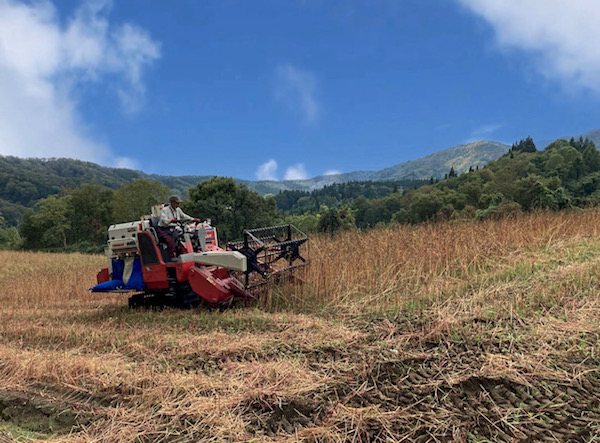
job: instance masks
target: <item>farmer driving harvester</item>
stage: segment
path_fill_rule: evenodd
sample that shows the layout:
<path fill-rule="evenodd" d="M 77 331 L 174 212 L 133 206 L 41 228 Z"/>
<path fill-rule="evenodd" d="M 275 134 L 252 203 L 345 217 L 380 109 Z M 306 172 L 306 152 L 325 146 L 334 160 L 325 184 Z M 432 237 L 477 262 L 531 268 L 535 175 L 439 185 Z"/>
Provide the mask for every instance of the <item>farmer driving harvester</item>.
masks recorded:
<path fill-rule="evenodd" d="M 200 222 L 200 220 L 192 217 L 184 213 L 179 207 L 181 200 L 178 195 L 172 195 L 169 200 L 169 204 L 164 207 L 161 212 L 158 224 L 158 231 L 156 235 L 166 243 L 169 255 L 172 259 L 176 258 L 176 240 L 180 234 L 175 224 L 180 221 L 191 221 Z"/>

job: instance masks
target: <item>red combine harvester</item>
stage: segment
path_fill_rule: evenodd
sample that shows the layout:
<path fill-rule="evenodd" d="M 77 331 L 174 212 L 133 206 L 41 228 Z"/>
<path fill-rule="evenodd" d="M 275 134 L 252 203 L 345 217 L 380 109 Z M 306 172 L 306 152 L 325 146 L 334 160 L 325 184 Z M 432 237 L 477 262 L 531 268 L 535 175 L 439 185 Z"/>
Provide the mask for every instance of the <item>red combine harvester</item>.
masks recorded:
<path fill-rule="evenodd" d="M 108 265 L 97 274 L 98 285 L 90 289 L 96 292 L 121 292 L 136 291 L 129 299 L 129 307 L 154 306 L 190 307 L 199 305 L 201 301 L 214 305 L 228 304 L 236 300 L 251 300 L 270 281 L 281 281 L 281 277 L 290 274 L 307 263 L 301 252 L 308 240 L 307 236 L 292 225 L 274 226 L 243 231 L 243 240 L 229 243 L 225 250 L 218 246 L 217 232 L 209 220 L 202 223 L 178 222 L 177 260 L 172 262 L 168 256 L 166 244 L 161 243 L 157 235 L 158 217 L 154 216 L 140 221 L 110 225 L 108 232 L 109 238 L 106 250 Z"/>

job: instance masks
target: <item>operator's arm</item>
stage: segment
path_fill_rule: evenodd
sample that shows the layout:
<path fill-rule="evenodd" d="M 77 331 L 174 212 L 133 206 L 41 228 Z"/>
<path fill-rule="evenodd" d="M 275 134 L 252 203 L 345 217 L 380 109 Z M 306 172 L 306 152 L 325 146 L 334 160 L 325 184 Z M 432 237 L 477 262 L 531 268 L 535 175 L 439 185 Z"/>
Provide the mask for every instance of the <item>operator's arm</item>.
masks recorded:
<path fill-rule="evenodd" d="M 180 220 L 184 221 L 189 220 L 193 220 L 194 218 L 186 214 L 178 207 L 177 210 L 177 218 Z"/>

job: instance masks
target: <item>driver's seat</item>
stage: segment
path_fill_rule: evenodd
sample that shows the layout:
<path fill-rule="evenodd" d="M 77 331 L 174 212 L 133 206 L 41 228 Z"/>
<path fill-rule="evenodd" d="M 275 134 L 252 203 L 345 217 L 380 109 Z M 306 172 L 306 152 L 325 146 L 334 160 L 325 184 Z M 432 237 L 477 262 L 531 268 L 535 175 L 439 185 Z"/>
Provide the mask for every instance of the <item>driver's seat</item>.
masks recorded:
<path fill-rule="evenodd" d="M 161 241 L 158 235 L 158 228 L 159 216 L 152 216 L 149 220 L 149 225 L 148 232 L 150 233 L 159 249 L 162 257 L 165 262 L 169 261 L 169 256 L 166 243 L 163 241 Z"/>
<path fill-rule="evenodd" d="M 149 223 L 150 227 L 148 230 L 152 236 L 154 240 L 157 245 L 159 244 L 159 238 L 157 233 L 158 229 L 159 216 L 153 216 L 149 218 Z"/>

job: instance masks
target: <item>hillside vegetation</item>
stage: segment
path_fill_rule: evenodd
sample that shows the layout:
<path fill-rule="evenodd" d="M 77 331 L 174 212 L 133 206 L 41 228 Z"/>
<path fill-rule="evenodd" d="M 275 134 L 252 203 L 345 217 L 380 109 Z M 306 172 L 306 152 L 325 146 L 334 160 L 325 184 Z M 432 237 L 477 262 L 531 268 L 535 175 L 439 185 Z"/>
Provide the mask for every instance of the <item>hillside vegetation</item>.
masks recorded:
<path fill-rule="evenodd" d="M 157 181 L 174 192 L 186 197 L 187 190 L 208 179 L 212 176 L 170 176 L 144 173 L 136 170 L 104 167 L 90 162 L 61 158 L 42 159 L 36 158 L 23 159 L 11 156 L 0 156 L 0 213 L 12 226 L 17 224 L 27 208 L 31 208 L 38 200 L 75 188 L 84 184 L 94 184 L 114 190 L 134 180 L 144 179 Z M 440 177 L 453 166 L 457 172 L 464 172 L 471 166 L 482 165 L 506 152 L 507 146 L 491 142 L 477 142 L 440 151 L 423 158 L 379 171 L 353 172 L 345 174 L 324 176 L 305 180 L 263 181 L 236 180 L 238 184 L 244 185 L 262 195 L 273 194 L 283 191 L 311 191 L 333 183 L 357 181 L 406 180 Z"/>
<path fill-rule="evenodd" d="M 600 429 L 599 331 L 600 213 L 595 210 L 580 211 L 542 212 L 476 221 L 397 226 L 311 237 L 310 260 L 303 284 L 274 287 L 255 304 L 223 310 L 159 311 L 129 311 L 125 294 L 87 293 L 104 261 L 103 256 L 1 251 L 0 286 L 0 424 L 0 435 L 48 441 L 282 441 L 592 441 Z"/>
<path fill-rule="evenodd" d="M 372 228 L 379 225 L 411 224 L 437 220 L 458 220 L 491 218 L 543 209 L 559 210 L 597 206 L 600 201 L 600 154 L 590 139 L 557 140 L 539 152 L 530 136 L 513 145 L 505 155 L 481 168 L 475 167 L 460 175 L 452 166 L 441 181 L 432 177 L 427 180 L 375 181 L 335 183 L 313 191 L 283 191 L 273 195 L 262 196 L 230 178 L 214 177 L 202 181 L 180 193 L 188 197 L 181 207 L 194 217 L 213 220 L 224 241 L 238 238 L 244 228 L 250 229 L 273 224 L 292 223 L 305 232 L 335 232 L 339 230 Z M 115 191 L 108 187 L 86 183 L 37 201 L 32 208 L 25 211 L 17 233 L 8 213 L 0 219 L 0 247 L 54 250 L 99 251 L 105 243 L 107 226 L 113 223 L 136 220 L 149 212 L 152 205 L 165 202 L 173 187 L 143 177 L 123 184 Z"/>

